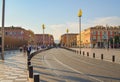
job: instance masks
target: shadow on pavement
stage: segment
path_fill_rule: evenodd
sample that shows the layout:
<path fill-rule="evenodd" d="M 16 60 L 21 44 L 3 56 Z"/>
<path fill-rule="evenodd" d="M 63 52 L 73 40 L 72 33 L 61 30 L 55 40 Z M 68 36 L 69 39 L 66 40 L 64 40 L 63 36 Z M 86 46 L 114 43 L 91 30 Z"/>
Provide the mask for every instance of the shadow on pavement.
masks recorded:
<path fill-rule="evenodd" d="M 89 74 L 86 74 L 89 76 L 101 78 L 109 79 L 113 80 L 117 80 L 120 81 L 120 78 L 110 77 L 105 76 L 101 76 Z"/>
<path fill-rule="evenodd" d="M 51 68 L 39 66 L 35 66 L 33 67 L 44 69 L 54 70 L 62 72 L 72 73 L 76 74 L 80 74 L 80 73 L 68 71 L 67 70 L 63 70 Z"/>
<path fill-rule="evenodd" d="M 40 70 L 38 71 L 38 70 L 34 69 L 34 73 L 40 73 L 40 75 L 42 75 L 43 76 L 44 75 L 44 76 L 50 76 L 49 79 L 53 80 L 58 82 L 66 82 L 66 80 L 71 80 L 71 82 L 92 82 L 93 81 L 87 80 L 88 79 L 80 78 L 79 76 L 78 77 L 71 76 L 70 75 L 68 76 L 68 75 L 57 75 L 53 73 L 52 75 L 51 73 L 43 72 L 43 71 L 40 71 Z M 80 74 L 75 72 L 65 71 L 65 70 L 51 69 L 51 68 L 41 67 L 41 66 L 34 66 L 35 68 L 40 68 L 40 69 L 42 68 L 43 69 L 57 70 L 57 71 L 62 71 L 62 72 L 70 72 L 70 73 L 76 73 L 76 74 Z M 43 82 L 47 82 L 47 81 L 43 80 Z M 50 78 L 50 77 L 53 77 L 53 78 Z M 57 78 L 59 78 L 58 80 Z M 47 77 L 48 78 L 48 77 Z"/>

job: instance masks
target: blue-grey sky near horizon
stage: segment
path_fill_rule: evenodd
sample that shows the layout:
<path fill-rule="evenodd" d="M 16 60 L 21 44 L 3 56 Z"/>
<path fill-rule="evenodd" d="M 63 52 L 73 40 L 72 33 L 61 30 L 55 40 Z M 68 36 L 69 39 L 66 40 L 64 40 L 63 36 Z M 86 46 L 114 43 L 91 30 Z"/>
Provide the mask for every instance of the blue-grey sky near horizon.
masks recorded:
<path fill-rule="evenodd" d="M 69 33 L 77 33 L 79 32 L 78 19 L 77 15 L 80 8 L 83 12 L 82 19 L 82 30 L 92 26 L 101 25 L 107 25 L 105 24 L 116 26 L 120 25 L 120 4 L 119 6 L 120 0 L 6 0 L 5 20 L 5 21 L 5 26 L 20 26 L 26 29 L 30 29 L 33 30 L 34 33 L 41 34 L 43 30 L 42 29 L 42 24 L 45 24 L 46 30 L 45 28 L 45 33 L 51 34 L 54 36 L 55 40 L 59 40 L 61 35 L 65 33 L 67 28 L 69 29 Z M 1 23 L 2 15 L 2 0 L 0 0 L 0 21 Z"/>

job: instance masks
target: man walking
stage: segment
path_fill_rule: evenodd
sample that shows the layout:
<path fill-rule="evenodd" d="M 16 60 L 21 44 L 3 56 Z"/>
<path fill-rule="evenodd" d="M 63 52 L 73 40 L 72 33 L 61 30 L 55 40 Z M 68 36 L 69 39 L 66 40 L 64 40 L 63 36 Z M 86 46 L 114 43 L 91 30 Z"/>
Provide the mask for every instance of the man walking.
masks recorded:
<path fill-rule="evenodd" d="M 27 56 L 29 56 L 31 51 L 31 46 L 28 46 L 27 49 Z"/>

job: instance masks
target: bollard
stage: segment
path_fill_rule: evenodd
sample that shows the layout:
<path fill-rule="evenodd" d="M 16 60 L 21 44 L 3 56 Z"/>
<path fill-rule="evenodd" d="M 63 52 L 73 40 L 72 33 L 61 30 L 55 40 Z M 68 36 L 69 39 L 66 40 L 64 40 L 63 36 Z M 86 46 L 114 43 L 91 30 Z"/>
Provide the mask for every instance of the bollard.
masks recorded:
<path fill-rule="evenodd" d="M 89 52 L 87 52 L 87 56 L 89 56 Z"/>
<path fill-rule="evenodd" d="M 30 61 L 30 60 L 29 56 L 27 60 Z"/>
<path fill-rule="evenodd" d="M 31 54 L 27 52 L 27 56 L 29 57 L 30 55 Z"/>
<path fill-rule="evenodd" d="M 30 55 L 26 57 L 28 58 L 29 59 L 30 59 Z"/>
<path fill-rule="evenodd" d="M 40 82 L 39 75 L 39 73 L 34 73 L 34 82 Z"/>
<path fill-rule="evenodd" d="M 83 50 L 83 57 L 85 55 Z"/>
<path fill-rule="evenodd" d="M 112 62 L 115 62 L 115 56 L 113 54 L 112 58 Z"/>
<path fill-rule="evenodd" d="M 80 53 L 81 55 L 81 50 Z"/>
<path fill-rule="evenodd" d="M 87 56 L 89 56 L 89 52 L 87 52 Z"/>
<path fill-rule="evenodd" d="M 103 54 L 101 54 L 101 58 L 103 61 Z"/>
<path fill-rule="evenodd" d="M 31 63 L 29 60 L 27 63 L 27 68 L 29 71 L 29 65 L 30 67 Z"/>
<path fill-rule="evenodd" d="M 33 66 L 31 64 L 29 67 L 29 78 L 33 78 Z"/>
<path fill-rule="evenodd" d="M 93 53 L 93 58 L 95 58 L 95 53 Z"/>

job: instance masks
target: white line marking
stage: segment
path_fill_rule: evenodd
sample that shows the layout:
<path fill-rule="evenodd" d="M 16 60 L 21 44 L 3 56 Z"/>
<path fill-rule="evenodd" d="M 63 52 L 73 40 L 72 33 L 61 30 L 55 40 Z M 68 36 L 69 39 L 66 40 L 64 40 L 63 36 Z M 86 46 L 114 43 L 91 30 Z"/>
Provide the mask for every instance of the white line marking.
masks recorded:
<path fill-rule="evenodd" d="M 54 57 L 55 60 L 62 65 L 76 72 L 87 76 L 87 75 L 82 72 L 79 71 L 63 63 L 56 59 L 56 57 Z M 96 80 L 100 82 L 105 82 L 101 80 L 90 76 L 87 77 L 89 77 Z"/>
<path fill-rule="evenodd" d="M 44 55 L 44 59 L 46 60 L 44 60 L 46 64 L 47 64 L 49 68 L 52 68 L 52 66 L 48 63 L 46 59 L 46 55 Z M 60 75 L 53 70 L 52 70 L 56 75 L 60 77 Z M 65 79 L 66 82 L 69 82 L 67 81 L 69 80 Z"/>
<path fill-rule="evenodd" d="M 46 64 L 47 64 L 50 69 L 52 68 L 52 67 L 48 62 L 46 59 L 46 55 L 42 56 L 44 57 L 44 60 Z M 58 77 L 60 75 L 57 73 L 53 70 L 52 70 Z"/>

